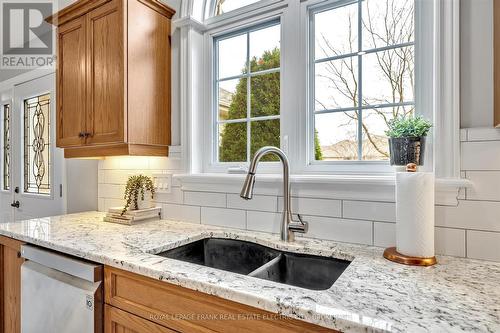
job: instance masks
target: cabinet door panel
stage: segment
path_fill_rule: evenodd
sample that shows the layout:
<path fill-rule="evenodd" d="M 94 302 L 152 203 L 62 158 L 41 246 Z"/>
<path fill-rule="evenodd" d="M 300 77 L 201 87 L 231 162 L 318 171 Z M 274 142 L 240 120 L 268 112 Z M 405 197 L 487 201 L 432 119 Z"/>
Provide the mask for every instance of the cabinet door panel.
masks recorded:
<path fill-rule="evenodd" d="M 0 236 L 0 286 L 0 295 L 2 315 L 0 316 L 1 322 L 0 332 L 9 333 L 20 333 L 20 318 L 21 306 L 20 302 L 21 290 L 21 266 L 24 261 L 19 255 L 20 247 L 22 243 L 6 237 Z"/>
<path fill-rule="evenodd" d="M 88 51 L 89 62 L 88 75 L 88 97 L 87 130 L 91 134 L 87 139 L 87 144 L 125 143 L 124 90 L 124 46 L 123 23 L 123 9 L 120 1 L 115 0 L 88 13 L 87 18 L 88 30 L 87 39 L 89 44 Z"/>
<path fill-rule="evenodd" d="M 81 135 L 85 130 L 85 125 L 86 99 L 85 95 L 86 55 L 85 45 L 86 35 L 84 18 L 77 18 L 60 26 L 58 30 L 58 63 L 57 78 L 58 90 L 57 99 L 58 103 L 57 120 L 57 146 L 62 147 L 77 146 L 83 144 L 84 140 Z"/>
<path fill-rule="evenodd" d="M 133 315 L 129 313 L 107 305 L 105 305 L 105 333 L 176 333 L 174 331 Z"/>

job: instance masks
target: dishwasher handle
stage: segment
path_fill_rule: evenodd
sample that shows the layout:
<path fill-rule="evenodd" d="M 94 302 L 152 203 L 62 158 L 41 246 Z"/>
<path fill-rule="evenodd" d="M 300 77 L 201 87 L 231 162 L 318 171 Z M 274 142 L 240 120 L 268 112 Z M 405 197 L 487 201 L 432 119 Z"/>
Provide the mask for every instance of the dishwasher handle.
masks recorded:
<path fill-rule="evenodd" d="M 97 282 L 102 281 L 102 265 L 93 263 L 54 252 L 42 249 L 38 247 L 30 245 L 21 245 L 21 256 L 25 259 L 67 274 L 73 276 L 77 277 L 90 282 Z"/>

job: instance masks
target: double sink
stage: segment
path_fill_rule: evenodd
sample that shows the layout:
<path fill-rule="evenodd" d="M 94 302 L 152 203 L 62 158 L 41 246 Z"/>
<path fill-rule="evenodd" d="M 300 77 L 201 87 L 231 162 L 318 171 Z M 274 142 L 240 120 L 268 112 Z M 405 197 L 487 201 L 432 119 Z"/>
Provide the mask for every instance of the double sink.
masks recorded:
<path fill-rule="evenodd" d="M 325 290 L 330 288 L 348 266 L 350 261 L 333 258 L 286 252 L 274 249 L 258 244 L 239 240 L 216 238 L 206 238 L 157 254 L 160 256 L 231 272 L 313 290 Z"/>

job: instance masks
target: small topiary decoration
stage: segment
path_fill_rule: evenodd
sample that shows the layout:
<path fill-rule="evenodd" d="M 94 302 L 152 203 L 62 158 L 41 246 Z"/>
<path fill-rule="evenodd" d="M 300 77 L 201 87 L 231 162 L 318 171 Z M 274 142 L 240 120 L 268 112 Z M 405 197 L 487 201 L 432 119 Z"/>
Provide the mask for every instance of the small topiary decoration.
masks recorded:
<path fill-rule="evenodd" d="M 145 200 L 145 193 L 150 190 L 151 194 L 151 198 L 153 198 L 155 191 L 152 179 L 150 177 L 142 175 L 137 175 L 129 177 L 126 186 L 124 198 L 126 200 L 126 204 L 121 214 L 124 215 L 131 205 L 136 211 L 138 208 L 138 200 L 140 194 L 141 200 Z"/>
<path fill-rule="evenodd" d="M 415 117 L 399 117 L 395 118 L 389 122 L 388 127 L 389 128 L 386 132 L 386 135 L 391 138 L 423 137 L 427 136 L 429 131 L 432 126 L 432 123 L 420 116 Z"/>

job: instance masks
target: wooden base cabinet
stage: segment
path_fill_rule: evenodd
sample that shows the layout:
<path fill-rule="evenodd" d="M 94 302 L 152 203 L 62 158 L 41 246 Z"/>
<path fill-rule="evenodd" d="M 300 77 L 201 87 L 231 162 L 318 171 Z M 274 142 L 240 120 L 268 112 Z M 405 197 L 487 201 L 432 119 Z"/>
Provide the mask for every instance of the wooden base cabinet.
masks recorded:
<path fill-rule="evenodd" d="M 65 149 L 65 158 L 127 155 L 156 156 L 167 156 L 171 138 L 171 18 L 176 12 L 157 0 L 79 0 L 46 20 L 57 26 L 57 105 L 56 146 Z"/>
<path fill-rule="evenodd" d="M 152 333 L 176 333 L 174 331 L 129 313 L 105 304 L 105 316 L 106 320 L 104 333 L 139 333 L 143 332 Z"/>
<path fill-rule="evenodd" d="M 20 319 L 21 305 L 20 301 L 21 297 L 21 266 L 24 261 L 20 255 L 20 248 L 23 243 L 0 235 L 0 333 L 21 333 L 20 327 L 21 321 Z"/>
<path fill-rule="evenodd" d="M 139 333 L 160 332 L 184 332 L 188 333 L 205 332 L 256 332 L 263 333 L 267 332 L 278 333 L 303 332 L 336 332 L 332 330 L 293 319 L 284 318 L 272 313 L 248 306 L 146 277 L 109 267 L 105 267 L 105 300 L 106 304 L 105 321 L 106 333 L 117 332 L 135 332 Z"/>

